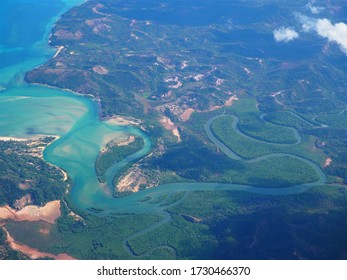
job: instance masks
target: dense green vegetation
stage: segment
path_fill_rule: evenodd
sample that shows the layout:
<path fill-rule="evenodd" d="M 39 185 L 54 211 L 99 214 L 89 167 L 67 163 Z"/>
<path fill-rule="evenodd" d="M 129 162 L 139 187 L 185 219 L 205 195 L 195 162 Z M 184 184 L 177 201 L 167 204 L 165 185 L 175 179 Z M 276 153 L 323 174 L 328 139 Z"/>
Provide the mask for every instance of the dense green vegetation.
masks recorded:
<path fill-rule="evenodd" d="M 26 195 L 30 195 L 31 201 L 32 204 L 41 205 L 53 200 L 62 198 L 63 195 L 67 187 L 67 182 L 63 182 L 63 175 L 60 170 L 50 165 L 42 159 L 36 156 L 32 156 L 32 153 L 40 153 L 35 150 L 38 146 L 44 146 L 52 140 L 51 138 L 46 138 L 40 143 L 36 145 L 29 142 L 0 141 L 0 205 L 8 204 L 12 207 L 14 207 L 15 201 Z"/>
<path fill-rule="evenodd" d="M 300 118 L 291 112 L 289 111 L 276 111 L 276 112 L 265 114 L 264 119 L 272 123 L 280 125 L 296 127 L 295 128 L 301 131 L 305 129 L 310 129 L 314 127 L 313 123 L 311 123 Z"/>
<path fill-rule="evenodd" d="M 254 140 L 246 138 L 238 133 L 232 128 L 232 124 L 234 121 L 233 117 L 229 116 L 226 116 L 215 119 L 211 125 L 211 129 L 214 134 L 217 138 L 234 152 L 241 157 L 246 159 L 250 159 L 269 154 L 274 153 L 288 153 L 306 158 L 318 163 L 318 164 L 322 164 L 323 158 L 321 154 L 317 150 L 314 154 L 315 145 L 313 139 L 308 137 L 303 137 L 303 142 L 297 145 L 285 146 L 274 145 L 270 143 L 266 143 L 254 142 Z"/>
<path fill-rule="evenodd" d="M 142 258 L 157 259 L 168 259 L 172 258 L 185 259 L 324 259 L 339 259 L 347 254 L 347 237 L 346 210 L 347 192 L 345 188 L 323 186 L 314 188 L 302 194 L 286 196 L 265 196 L 241 192 L 209 191 L 192 192 L 182 201 L 168 209 L 173 220 L 143 234 L 128 240 L 131 250 L 137 255 L 147 254 Z M 162 219 L 151 215 L 113 215 L 109 217 L 97 217 L 75 211 L 81 216 L 82 221 L 67 215 L 69 210 L 63 205 L 62 209 L 63 215 L 54 226 L 43 222 L 9 222 L 6 226 L 14 239 L 46 252 L 57 253 L 67 253 L 79 259 L 126 259 L 134 258 L 125 251 L 124 242 L 132 234 L 153 225 Z M 46 229 L 46 234 L 39 233 L 41 229 Z"/>
<path fill-rule="evenodd" d="M 150 204 L 160 204 L 160 206 L 168 206 L 178 202 L 185 196 L 186 192 L 183 191 L 168 195 L 160 195 L 156 197 L 152 198 L 153 197 L 145 197 L 142 201 L 146 202 Z"/>
<path fill-rule="evenodd" d="M 170 174 L 167 168 L 165 158 L 170 158 L 175 151 L 185 151 L 190 145 L 186 142 L 194 138 L 202 144 L 211 145 L 204 134 L 202 123 L 211 116 L 227 111 L 240 117 L 239 129 L 244 133 L 257 139 L 275 143 L 291 144 L 296 142 L 291 126 L 297 128 L 304 141 L 302 145 L 290 148 L 290 153 L 312 159 L 322 165 L 322 155 L 312 155 L 318 150 L 311 144 L 318 138 L 325 137 L 326 126 L 321 134 L 316 130 L 322 122 L 346 132 L 344 121 L 345 114 L 334 116 L 346 107 L 346 60 L 344 55 L 337 47 L 322 55 L 322 42 L 303 35 L 299 44 L 280 44 L 273 40 L 272 31 L 278 28 L 279 18 L 283 25 L 293 26 L 293 18 L 287 11 L 301 10 L 303 1 L 280 2 L 276 1 L 271 3 L 261 0 L 254 2 L 220 1 L 216 5 L 206 0 L 195 2 L 192 10 L 190 1 L 181 1 L 175 4 L 167 0 L 160 7 L 150 1 L 122 0 L 115 3 L 111 0 L 92 0 L 67 12 L 53 27 L 50 45 L 66 47 L 55 58 L 26 74 L 26 80 L 70 89 L 83 94 L 91 94 L 100 100 L 101 116 L 110 116 L 115 114 L 128 115 L 144 120 L 144 125 L 151 136 L 155 147 L 158 138 L 164 138 L 164 149 L 166 153 L 157 154 L 156 164 L 155 181 L 160 181 L 158 174 Z M 346 151 L 343 133 L 338 133 L 339 139 L 332 139 L 333 148 L 323 148 L 337 165 L 325 169 L 332 175 L 345 177 L 347 168 L 345 157 L 338 156 L 333 149 Z M 174 145 L 175 138 L 171 132 L 164 130 L 158 120 L 165 115 L 187 135 L 179 145 Z M 273 147 L 261 145 L 247 152 L 250 143 L 245 143 L 246 148 L 236 147 L 235 152 L 247 158 L 271 152 Z M 204 156 L 194 149 L 180 158 L 189 162 L 192 154 L 200 159 Z M 240 99 L 231 107 L 223 107 L 227 99 L 234 94 Z M 182 114 L 187 108 L 196 110 L 188 121 L 183 121 Z M 141 168 L 150 172 L 152 160 L 141 161 Z M 263 121 L 258 117 L 265 113 L 264 119 L 274 124 L 280 124 L 288 127 L 279 127 Z M 216 171 L 208 164 L 201 173 Z M 210 147 L 209 154 L 219 158 L 215 148 Z M 169 175 L 168 181 L 181 178 Z M 339 0 L 339 5 L 344 8 L 344 2 Z M 185 178 L 199 178 L 194 175 Z"/>
<path fill-rule="evenodd" d="M 337 129 L 342 129 L 346 130 L 347 128 L 347 109 L 345 109 L 338 113 L 322 114 L 320 114 L 316 119 L 318 122 L 322 123 Z"/>
<path fill-rule="evenodd" d="M 42 221 L 34 222 L 17 222 L 9 221 L 6 226 L 9 231 L 15 240 L 31 246 L 41 251 L 55 254 L 66 253 L 71 255 L 79 259 L 129 259 L 130 257 L 123 246 L 123 242 L 124 238 L 147 227 L 161 219 L 159 217 L 150 215 L 117 215 L 106 217 L 96 216 L 75 211 L 83 218 L 81 220 L 68 216 L 68 210 L 63 203 L 62 210 L 62 216 L 57 220 L 57 224 L 53 225 Z M 48 230 L 49 234 L 43 234 L 39 232 L 43 229 Z"/>
<path fill-rule="evenodd" d="M 134 239 L 129 242 L 135 252 L 141 254 L 156 246 L 170 246 L 175 248 L 178 258 L 227 259 L 336 259 L 343 258 L 347 251 L 347 229 L 345 204 L 347 197 L 346 189 L 342 188 L 321 187 L 310 190 L 306 193 L 292 196 L 272 197 L 235 192 L 193 192 L 180 204 L 169 209 L 173 220 L 157 229 Z M 190 222 L 185 217 L 191 217 Z"/>
<path fill-rule="evenodd" d="M 254 163 L 245 163 L 242 169 L 233 169 L 227 170 L 221 175 L 217 175 L 212 181 L 230 182 L 268 188 L 272 188 L 285 187 L 318 181 L 319 177 L 318 175 L 312 167 L 298 159 L 285 156 L 283 157 L 270 158 Z"/>
<path fill-rule="evenodd" d="M 304 162 L 298 159 L 284 156 L 266 159 L 253 163 L 249 163 L 230 159 L 221 153 L 213 154 L 213 151 L 205 148 L 198 148 L 194 149 L 190 148 L 178 148 L 172 150 L 163 157 L 158 162 L 154 161 L 151 163 L 154 167 L 158 164 L 164 170 L 169 170 L 186 179 L 185 181 L 216 182 L 230 182 L 262 187 L 286 187 L 299 184 L 317 181 L 319 178 L 314 169 Z M 209 161 L 210 155 L 214 158 L 213 162 Z M 189 161 L 185 159 L 188 155 Z"/>
<path fill-rule="evenodd" d="M 206 134 L 204 126 L 209 119 L 222 113 L 235 114 L 241 119 L 249 118 L 258 121 L 261 126 L 260 130 L 254 130 L 254 134 L 261 130 L 265 127 L 268 134 L 266 140 L 280 139 L 285 140 L 287 136 L 292 137 L 294 134 L 292 129 L 268 124 L 260 119 L 254 98 L 246 98 L 238 101 L 232 107 L 205 113 L 194 113 L 184 130 L 180 131 L 183 142 L 170 146 L 169 150 L 160 157 L 153 157 L 148 165 L 154 168 L 159 168 L 167 174 L 171 174 L 171 179 L 178 182 L 183 181 L 216 182 L 230 182 L 265 187 L 281 187 L 316 181 L 318 176 L 311 166 L 299 159 L 287 157 L 273 157 L 254 163 L 229 158 L 212 144 Z M 289 145 L 278 145 L 271 143 L 259 142 L 241 135 L 232 128 L 233 117 L 225 116 L 212 121 L 212 129 L 218 138 L 227 145 L 230 149 L 243 158 L 250 159 L 275 153 L 288 153 L 312 160 L 318 164 L 323 166 L 324 158 L 323 154 L 318 152 L 313 137 L 304 136 L 302 143 Z M 217 128 L 219 132 L 215 133 Z"/>
<path fill-rule="evenodd" d="M 204 147 L 194 138 L 191 138 L 190 145 L 183 147 L 172 148 L 172 149 L 159 158 L 154 158 L 150 161 L 150 165 L 154 167 L 159 167 L 163 170 L 168 172 L 170 171 L 175 173 L 179 176 L 189 181 L 191 180 L 196 181 L 205 181 L 213 175 L 227 169 L 237 168 L 241 166 L 239 163 L 228 158 L 222 153 L 216 154 L 214 150 Z M 211 156 L 215 160 L 211 161 Z"/>
<path fill-rule="evenodd" d="M 292 129 L 284 127 L 274 125 L 270 124 L 259 118 L 258 114 L 245 114 L 240 117 L 238 127 L 243 133 L 249 136 L 259 140 L 269 142 L 283 144 L 293 144 L 297 142 L 295 135 Z"/>
<path fill-rule="evenodd" d="M 103 177 L 107 169 L 113 164 L 122 160 L 128 156 L 140 150 L 143 145 L 143 141 L 141 137 L 136 137 L 134 141 L 126 145 L 120 146 L 112 142 L 111 142 L 106 145 L 105 151 L 101 152 L 98 156 L 95 163 L 96 173 L 100 180 L 103 181 Z"/>
<path fill-rule="evenodd" d="M 347 146 L 347 129 L 337 129 L 328 127 L 330 128 L 321 128 L 312 130 L 308 130 L 307 133 L 314 135 L 320 139 L 317 143 L 318 146 L 323 149 L 323 151 L 331 157 L 332 161 L 330 165 L 326 167 L 326 171 L 330 174 L 341 178 L 345 185 L 347 182 L 347 170 L 346 166 L 347 158 L 347 149 L 342 148 Z"/>
<path fill-rule="evenodd" d="M 346 58 L 333 43 L 323 54 L 323 40 L 312 40 L 312 36 L 300 36 L 300 42 L 280 45 L 273 40 L 272 33 L 279 25 L 292 26 L 292 12 L 303 8 L 302 1 L 232 1 L 194 1 L 195 8 L 191 10 L 191 1 L 177 1 L 165 0 L 158 2 L 130 0 L 92 0 L 64 14 L 52 31 L 51 46 L 65 46 L 58 55 L 45 64 L 26 74 L 26 80 L 69 89 L 84 94 L 92 94 L 100 103 L 102 117 L 118 114 L 141 118 L 153 142 L 153 155 L 139 163 L 140 168 L 161 183 L 180 181 L 207 182 L 232 182 L 262 187 L 280 188 L 317 180 L 317 175 L 309 165 L 298 159 L 286 156 L 266 159 L 253 163 L 229 158 L 210 141 L 203 128 L 207 120 L 223 113 L 236 115 L 240 118 L 239 128 L 244 134 L 267 143 L 256 141 L 243 136 L 232 129 L 232 118 L 227 116 L 216 119 L 210 127 L 217 138 L 242 158 L 249 159 L 275 153 L 287 153 L 306 158 L 322 166 L 327 156 L 332 157 L 332 163 L 324 170 L 347 183 L 347 137 L 346 112 L 338 112 L 347 105 Z M 347 254 L 346 191 L 345 187 L 321 186 L 299 195 L 274 197 L 235 192 L 195 192 L 168 210 L 172 219 L 161 226 L 129 240 L 130 249 L 137 255 L 149 253 L 142 258 L 237 259 L 345 259 Z M 69 202 L 69 207 L 83 219 L 71 217 L 66 206 L 62 205 L 62 215 L 54 226 L 44 222 L 7 222 L 6 226 L 15 239 L 43 251 L 54 253 L 67 253 L 82 259 L 122 259 L 133 258 L 122 245 L 129 236 L 159 222 L 163 218 L 152 215 L 125 215 L 95 216 L 79 211 Z M 29 193 L 35 205 L 62 197 L 66 187 L 58 170 L 36 157 L 32 157 L 26 143 L 0 142 L 0 204 L 12 204 L 18 199 Z M 142 143 L 138 140 L 126 147 L 113 146 L 96 160 L 96 170 L 100 180 L 109 166 L 138 150 Z M 180 201 L 184 193 L 170 196 L 160 196 L 142 201 L 164 207 Z M 178 143 L 170 131 L 164 129 L 158 120 L 164 116 L 169 117 L 179 129 L 182 141 Z M 3 245 L 3 232 L 0 231 L 0 253 L 10 258 L 21 258 Z M 275 143 L 292 144 L 297 141 L 290 126 L 298 129 L 302 138 L 301 144 L 284 146 Z M 227 99 L 234 94 L 239 98 L 231 107 L 224 106 Z M 195 109 L 189 120 L 182 120 L 184 109 Z M 102 214 L 102 209 L 94 209 L 95 214 Z M 345 4 L 339 0 L 342 12 Z M 48 230 L 48 234 L 42 234 L 42 229 Z M 346 18 L 340 15 L 337 22 Z M 264 121 L 259 117 L 264 113 Z"/>
<path fill-rule="evenodd" d="M 217 249 L 218 243 L 215 237 L 208 226 L 208 225 L 201 223 L 192 223 L 177 215 L 174 215 L 171 222 L 162 226 L 154 231 L 151 232 L 140 237 L 129 241 L 129 243 L 137 255 L 141 255 L 149 251 L 154 243 L 157 246 L 168 246 L 176 249 L 178 259 L 211 259 L 211 253 Z"/>
<path fill-rule="evenodd" d="M 6 241 L 6 234 L 4 230 L 0 227 L 0 260 L 23 260 L 28 259 L 26 256 L 19 252 L 11 249 Z"/>

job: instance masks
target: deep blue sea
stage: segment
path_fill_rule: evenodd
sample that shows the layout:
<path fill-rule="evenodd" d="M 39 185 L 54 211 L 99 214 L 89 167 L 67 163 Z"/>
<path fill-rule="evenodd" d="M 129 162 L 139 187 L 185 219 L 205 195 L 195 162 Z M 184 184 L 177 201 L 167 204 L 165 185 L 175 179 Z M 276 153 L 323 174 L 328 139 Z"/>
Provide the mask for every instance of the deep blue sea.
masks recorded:
<path fill-rule="evenodd" d="M 47 44 L 51 28 L 61 14 L 71 7 L 84 2 L 83 0 L 1 0 L 0 17 L 0 88 L 7 88 L 9 83 L 17 83 L 21 80 L 20 75 L 32 68 L 37 66 L 46 61 L 53 55 L 55 50 L 49 47 Z"/>

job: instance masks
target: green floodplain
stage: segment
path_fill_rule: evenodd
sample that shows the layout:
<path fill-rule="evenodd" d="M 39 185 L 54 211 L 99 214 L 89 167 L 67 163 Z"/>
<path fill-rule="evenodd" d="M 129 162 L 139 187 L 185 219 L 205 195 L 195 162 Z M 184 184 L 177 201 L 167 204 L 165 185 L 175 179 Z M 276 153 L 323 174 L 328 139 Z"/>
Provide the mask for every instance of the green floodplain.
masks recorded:
<path fill-rule="evenodd" d="M 26 137 L 37 134 L 48 135 L 57 135 L 61 137 L 45 148 L 44 153 L 44 159 L 53 164 L 60 167 L 68 173 L 72 186 L 70 193 L 73 203 L 84 209 L 98 209 L 109 212 L 146 212 L 156 211 L 155 206 L 153 210 L 146 204 L 141 203 L 131 204 L 136 200 L 138 195 L 145 196 L 146 192 L 155 193 L 171 193 L 181 188 L 186 183 L 179 183 L 167 185 L 144 191 L 138 194 L 116 199 L 112 197 L 112 193 L 105 191 L 98 179 L 95 168 L 95 163 L 100 152 L 110 141 L 125 134 L 130 134 L 142 138 L 143 146 L 135 153 L 108 167 L 115 170 L 127 165 L 131 161 L 142 158 L 149 153 L 151 146 L 150 138 L 143 132 L 137 128 L 129 126 L 114 126 L 106 122 L 99 122 L 97 109 L 93 102 L 87 99 L 55 90 L 43 89 L 44 93 L 38 93 L 36 87 L 27 87 L 25 95 L 21 96 L 6 95 L 1 96 L 3 108 L 0 114 L 7 117 L 12 114 L 1 132 L 6 135 L 20 137 Z M 276 187 L 275 193 L 280 193 L 279 187 L 287 188 L 291 186 L 299 186 L 308 183 L 317 185 L 325 183 L 325 175 L 319 166 L 320 163 L 313 152 L 311 157 L 318 163 L 300 156 L 305 152 L 304 147 L 300 147 L 301 142 L 287 145 L 283 147 L 279 144 L 266 142 L 255 139 L 253 140 L 236 129 L 236 123 L 233 117 L 222 115 L 209 120 L 205 126 L 207 130 L 207 135 L 211 136 L 210 123 L 214 134 L 223 141 L 224 135 L 218 132 L 219 121 L 227 121 L 222 132 L 232 134 L 225 139 L 233 139 L 234 146 L 228 142 L 222 143 L 214 142 L 220 149 L 229 146 L 228 155 L 232 168 L 220 167 L 224 172 L 214 181 L 234 183 L 244 185 L 246 189 L 268 193 L 268 188 Z M 188 188 L 191 184 L 194 189 L 201 189 L 208 190 L 209 184 L 193 183 L 187 183 Z M 221 184 L 220 188 L 232 188 L 233 184 Z M 43 106 L 49 110 L 37 110 L 38 106 Z M 171 165 L 175 164 L 174 159 L 167 162 Z M 19 106 L 32 109 L 21 110 Z M 278 178 L 271 178 L 271 174 L 276 175 Z M 211 187 L 215 188 L 216 184 L 212 182 Z M 30 124 L 30 132 L 28 133 L 28 124 Z M 74 105 L 70 106 L 69 98 Z M 35 117 L 30 121 L 30 115 Z M 255 189 L 260 184 L 261 189 Z M 242 144 L 241 149 L 236 145 Z M 294 152 L 289 152 L 292 147 Z"/>
<path fill-rule="evenodd" d="M 41 221 L 35 222 L 7 220 L 5 227 L 15 240 L 44 252 L 56 254 L 66 253 L 78 259 L 345 259 L 347 255 L 346 188 L 342 183 L 344 177 L 335 166 L 324 168 L 327 153 L 338 154 L 336 150 L 331 151 L 322 144 L 323 140 L 329 141 L 334 137 L 325 131 L 345 129 L 345 111 L 339 110 L 317 116 L 311 113 L 299 113 L 288 108 L 271 111 L 259 105 L 259 98 L 251 94 L 243 95 L 232 106 L 210 111 L 193 113 L 188 121 L 180 124 L 181 143 L 173 140 L 171 134 L 158 128 L 157 114 L 140 115 L 146 120 L 143 126 L 117 125 L 100 117 L 99 100 L 52 88 L 24 83 L 22 79 L 24 73 L 45 60 L 40 56 L 35 60 L 30 60 L 6 70 L 8 77 L 2 76 L 1 83 L 7 86 L 0 94 L 0 136 L 24 138 L 43 137 L 43 159 L 32 156 L 31 142 L 0 141 L 0 161 L 1 205 L 12 205 L 24 195 L 31 194 L 34 204 L 41 205 L 56 199 L 61 200 L 61 215 L 54 224 Z M 116 194 L 114 187 L 124 172 L 139 162 L 157 182 L 155 187 L 124 195 Z M 5 233 L 0 230 L 0 257 L 9 259 L 28 258 L 10 249 L 5 241 Z M 134 136 L 135 141 L 126 146 L 113 145 L 129 137 Z M 19 189 L 18 184 L 26 180 L 33 185 L 28 189 Z M 159 139 L 166 141 L 165 151 L 158 153 Z M 68 180 L 64 181 L 57 166 L 67 172 Z M 11 73 L 18 73 L 15 79 L 7 80 Z M 157 98 L 147 94 L 148 100 Z M 46 47 L 45 55 L 52 52 Z M 51 136 L 59 136 L 53 142 Z M 340 138 L 335 142 L 341 146 Z M 96 76 L 102 85 L 102 78 Z"/>
<path fill-rule="evenodd" d="M 228 155 L 227 161 L 229 168 L 217 166 L 222 172 L 217 176 L 212 175 L 205 181 L 213 181 L 222 183 L 174 183 L 153 188 L 121 198 L 114 198 L 110 192 L 101 186 L 95 168 L 97 157 L 100 161 L 100 150 L 113 139 L 121 138 L 125 134 L 135 135 L 144 142 L 135 145 L 139 150 L 134 158 L 129 158 L 126 151 L 120 152 L 125 159 L 121 159 L 111 166 L 117 170 L 121 166 L 125 166 L 131 161 L 146 155 L 150 149 L 150 141 L 146 134 L 134 127 L 114 126 L 97 121 L 97 109 L 92 101 L 66 93 L 44 89 L 44 93 L 30 95 L 28 89 L 19 104 L 33 109 L 33 114 L 40 112 L 38 129 L 47 129 L 38 131 L 39 134 L 57 134 L 57 131 L 67 131 L 45 149 L 44 159 L 68 171 L 72 187 L 68 196 L 63 199 L 62 216 L 55 225 L 42 222 L 8 222 L 6 227 L 15 239 L 46 252 L 59 253 L 66 252 L 79 258 L 222 258 L 236 257 L 237 253 L 224 252 L 221 246 L 224 242 L 240 251 L 242 247 L 236 240 L 242 236 L 241 232 L 233 232 L 234 226 L 241 222 L 241 217 L 247 217 L 249 225 L 243 230 L 249 234 L 261 214 L 254 212 L 257 207 L 266 213 L 278 207 L 284 211 L 288 211 L 286 204 L 290 201 L 296 211 L 304 211 L 307 219 L 312 215 L 319 215 L 322 210 L 319 205 L 326 207 L 332 207 L 325 199 L 332 200 L 334 210 L 337 202 L 345 199 L 346 193 L 344 189 L 333 186 L 323 188 L 327 177 L 320 167 L 323 157 L 316 153 L 310 153 L 311 141 L 299 138 L 298 143 L 287 144 L 277 143 L 272 139 L 260 140 L 245 134 L 237 128 L 236 115 L 242 118 L 243 113 L 241 108 L 253 108 L 253 113 L 257 113 L 252 99 L 241 100 L 235 108 L 226 113 L 210 118 L 199 127 L 222 152 Z M 18 113 L 10 119 L 14 122 L 8 125 L 12 132 L 7 131 L 6 135 L 21 137 L 27 136 L 20 118 L 29 119 Z M 14 101 L 19 96 L 3 95 L 2 104 L 7 103 L 6 110 L 2 110 L 3 114 L 9 115 L 11 111 L 10 103 L 19 108 Z M 52 121 L 44 110 L 37 111 L 35 106 L 49 101 L 51 97 L 54 102 L 50 104 L 49 115 L 53 114 L 56 121 Z M 68 216 L 70 208 L 83 218 L 77 221 Z M 43 241 L 39 231 L 47 227 L 51 233 Z M 254 252 L 244 258 L 266 258 L 263 254 Z M 233 219 L 228 222 L 230 229 L 225 228 L 220 232 L 223 219 Z M 286 249 L 281 247 L 274 248 L 273 257 L 280 257 L 280 251 Z M 55 106 L 61 102 L 70 102 L 75 105 Z M 304 201 L 309 196 L 317 197 L 317 201 Z M 290 227 L 294 215 L 287 213 Z M 27 121 L 35 129 L 35 120 Z M 331 223 L 329 211 L 326 227 Z M 286 252 L 285 258 L 295 257 Z M 189 203 L 198 207 L 188 208 Z M 28 110 L 19 110 L 16 112 L 28 112 Z M 218 130 L 222 123 L 224 129 Z M 70 107 L 72 112 L 65 113 Z M 183 240 L 191 245 L 184 245 Z M 254 147 L 259 147 L 253 153 Z"/>

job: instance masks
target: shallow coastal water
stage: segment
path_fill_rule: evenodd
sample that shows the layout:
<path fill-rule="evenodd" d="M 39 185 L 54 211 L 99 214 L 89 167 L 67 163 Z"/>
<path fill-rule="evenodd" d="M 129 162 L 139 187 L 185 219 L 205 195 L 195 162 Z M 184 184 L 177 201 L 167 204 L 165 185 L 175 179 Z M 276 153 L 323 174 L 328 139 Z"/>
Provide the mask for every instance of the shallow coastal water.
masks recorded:
<path fill-rule="evenodd" d="M 18 84 L 22 87 L 24 73 L 29 70 L 36 67 L 45 62 L 54 55 L 55 49 L 48 47 L 48 42 L 51 29 L 54 24 L 63 13 L 73 7 L 83 3 L 85 0 L 62 0 L 58 1 L 54 0 L 2 0 L 0 12 L 0 91 Z"/>
<path fill-rule="evenodd" d="M 40 24 L 45 23 L 45 28 L 41 28 L 42 36 L 40 40 L 28 41 L 25 45 L 7 44 L 2 43 L 1 52 L 4 58 L 7 54 L 6 63 L 0 66 L 0 85 L 3 89 L 0 94 L 0 136 L 9 136 L 23 138 L 28 138 L 38 135 L 57 135 L 61 137 L 44 150 L 44 159 L 66 170 L 72 183 L 70 194 L 73 202 L 79 207 L 85 209 L 98 209 L 97 213 L 101 214 L 118 213 L 162 213 L 165 208 L 159 204 L 146 202 L 141 198 L 146 197 L 152 198 L 184 191 L 209 190 L 238 190 L 269 195 L 283 195 L 303 192 L 312 186 L 325 183 L 325 176 L 318 166 L 313 167 L 319 171 L 320 181 L 309 184 L 279 189 L 270 189 L 231 184 L 205 183 L 181 183 L 165 185 L 137 193 L 121 198 L 114 198 L 111 194 L 111 187 L 100 184 L 96 176 L 94 163 L 98 153 L 109 140 L 124 137 L 124 133 L 139 136 L 144 140 L 144 145 L 141 150 L 113 166 L 109 174 L 126 165 L 129 161 L 133 161 L 142 157 L 150 151 L 151 144 L 148 136 L 138 128 L 130 126 L 120 126 L 98 121 L 98 109 L 95 103 L 90 99 L 67 92 L 42 86 L 29 85 L 23 82 L 23 73 L 45 61 L 54 54 L 54 50 L 47 46 L 48 34 L 53 22 L 57 19 L 56 15 L 71 6 L 78 4 L 84 1 L 65 1 L 61 3 L 61 7 L 56 9 L 56 14 L 42 18 Z M 40 4 L 39 0 L 19 0 L 13 3 L 12 9 L 18 9 L 22 3 Z M 232 151 L 225 149 L 222 143 L 214 142 L 228 154 L 232 156 Z M 3 23 L 6 27 L 10 28 L 10 22 Z M 17 32 L 19 37 L 26 33 Z M 106 178 L 110 185 L 112 178 Z M 206 133 L 210 133 L 208 128 Z"/>

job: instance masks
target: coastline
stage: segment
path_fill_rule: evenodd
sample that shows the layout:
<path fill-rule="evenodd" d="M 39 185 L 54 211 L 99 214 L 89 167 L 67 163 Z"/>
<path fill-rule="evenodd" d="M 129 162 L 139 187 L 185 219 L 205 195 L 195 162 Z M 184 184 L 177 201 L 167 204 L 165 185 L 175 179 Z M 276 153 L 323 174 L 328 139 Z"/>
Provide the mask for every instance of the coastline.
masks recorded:
<path fill-rule="evenodd" d="M 27 138 L 22 138 L 7 136 L 9 137 L 5 136 L 0 136 L 0 141 L 9 141 L 24 142 L 33 140 L 37 140 L 40 138 L 31 138 L 33 139 Z"/>
<path fill-rule="evenodd" d="M 61 88 L 54 86 L 46 84 L 40 83 L 33 83 L 26 80 L 24 81 L 29 85 L 37 86 L 42 87 L 49 88 L 57 90 L 60 90 L 66 92 L 82 97 L 87 97 L 93 100 L 98 101 L 99 99 L 93 95 L 91 94 L 85 94 L 79 93 L 70 89 L 65 88 Z M 42 65 L 38 66 L 39 67 Z"/>
<path fill-rule="evenodd" d="M 45 44 L 49 50 L 55 47 L 49 44 L 51 43 L 50 38 L 52 35 L 52 31 L 56 24 L 58 20 L 62 18 L 62 15 L 73 8 L 78 7 L 84 4 L 90 0 L 86 0 L 80 1 L 78 0 L 74 3 L 70 5 L 68 0 L 61 0 L 66 6 L 59 12 L 57 16 L 53 17 L 46 27 L 46 30 L 44 34 L 40 43 Z M 42 87 L 54 89 L 59 90 L 79 96 L 89 98 L 98 102 L 99 104 L 99 101 L 94 95 L 90 94 L 82 94 L 66 88 L 61 88 L 41 83 L 31 83 L 25 79 L 26 73 L 40 67 L 52 59 L 56 58 L 65 47 L 63 46 L 56 46 L 57 49 L 55 53 L 51 58 L 31 69 L 25 71 L 24 76 L 24 82 L 29 85 Z M 19 141 L 23 142 L 30 141 L 35 141 L 39 140 L 43 137 L 54 137 L 54 139 L 43 148 L 40 158 L 52 166 L 58 169 L 62 172 L 63 176 L 63 181 L 68 181 L 68 173 L 61 168 L 57 166 L 52 164 L 44 159 L 43 153 L 46 148 L 61 137 L 57 135 L 36 135 L 31 138 L 6 137 L 4 136 L 0 137 L 0 141 Z M 67 188 L 68 193 L 69 188 Z"/>
<path fill-rule="evenodd" d="M 31 259 L 46 258 L 46 257 L 58 260 L 73 260 L 76 259 L 64 253 L 55 255 L 50 253 L 40 252 L 39 250 L 18 242 L 13 238 L 5 227 L 7 220 L 12 220 L 17 222 L 26 221 L 30 222 L 43 221 L 49 224 L 55 224 L 57 219 L 62 215 L 60 208 L 62 200 L 55 200 L 49 202 L 42 206 L 28 205 L 19 210 L 11 208 L 10 205 L 0 206 L 0 227 L 6 232 L 6 241 L 13 250 L 19 251 L 26 255 Z M 59 46 L 53 56 L 48 59 L 44 56 L 51 53 L 54 47 L 48 43 L 51 30 L 64 13 L 73 8 L 84 4 L 89 0 L 79 1 L 74 1 L 75 6 L 70 4 L 68 0 L 62 1 L 66 6 L 46 24 L 46 30 L 41 40 L 35 43 L 32 48 L 35 50 L 40 47 L 40 56 L 32 58 L 39 62 L 35 65 L 31 65 L 30 70 L 27 66 L 18 70 L 13 74 L 21 73 L 20 83 L 25 85 L 52 88 L 79 96 L 94 99 L 96 98 L 90 94 L 81 94 L 68 89 L 63 89 L 43 84 L 29 83 L 25 77 L 26 73 L 43 65 L 59 55 L 65 46 Z M 58 169 L 62 172 L 63 176 L 62 180 L 68 181 L 68 174 L 61 168 L 52 164 L 44 159 L 43 153 L 45 149 L 55 141 L 59 139 L 60 135 L 46 135 L 36 134 L 36 135 L 20 137 L 10 136 L 0 136 L 0 141 L 9 141 L 22 142 L 30 148 L 31 144 L 41 140 L 46 137 L 53 137 L 53 139 L 47 143 L 32 156 L 36 156 Z M 44 235 L 50 232 L 43 230 L 39 232 Z M 7 87 L 1 87 L 0 91 L 7 90 Z M 70 185 L 67 186 L 67 193 Z M 11 75 L 10 79 L 14 79 Z M 44 46 L 43 52 L 41 50 Z M 23 62 L 23 66 L 26 61 Z"/>
<path fill-rule="evenodd" d="M 8 136 L 0 136 L 0 141 L 7 142 L 21 142 L 27 145 L 28 149 L 27 151 L 28 155 L 39 158 L 50 164 L 50 163 L 44 160 L 43 153 L 45 148 L 61 137 L 57 135 L 44 135 L 38 134 L 31 137 L 23 138 Z M 66 181 L 67 180 L 67 176 L 65 172 L 58 167 L 54 166 L 56 168 L 62 171 L 64 177 L 64 181 Z M 46 142 L 45 143 L 44 138 L 53 138 L 50 142 Z"/>
<path fill-rule="evenodd" d="M 108 124 L 120 126 L 125 126 L 129 125 L 140 126 L 143 122 L 142 120 L 131 117 L 116 115 L 108 117 L 106 117 L 99 120 L 102 122 L 104 122 Z"/>
<path fill-rule="evenodd" d="M 0 136 L 0 141 L 11 141 L 22 142 L 37 141 L 41 140 L 44 138 L 48 137 L 55 138 L 50 142 L 49 142 L 47 146 L 49 145 L 56 140 L 60 138 L 60 136 L 56 135 L 48 135 L 40 134 L 36 134 L 31 137 L 25 137 L 27 138 L 22 137 L 4 136 Z"/>

